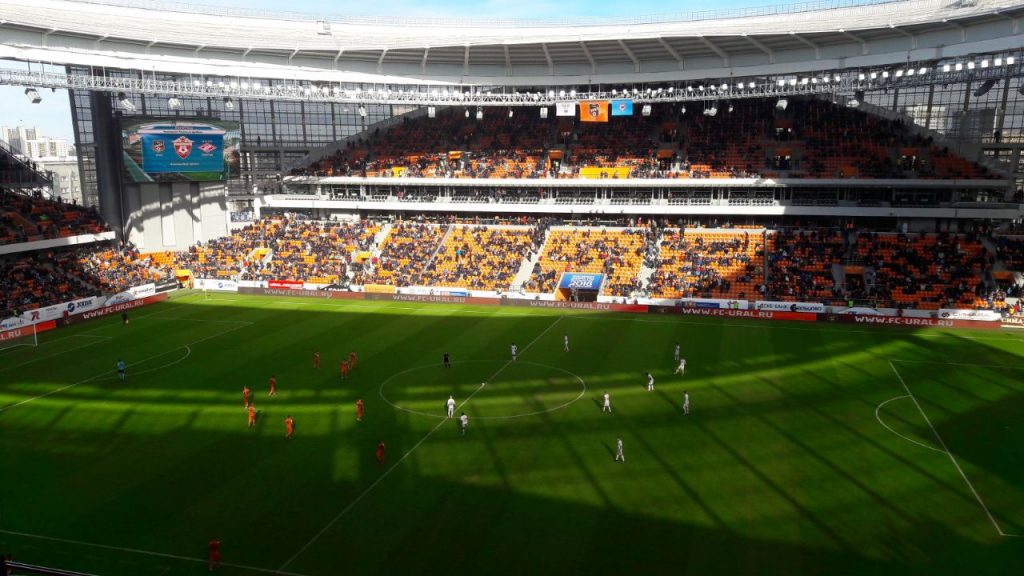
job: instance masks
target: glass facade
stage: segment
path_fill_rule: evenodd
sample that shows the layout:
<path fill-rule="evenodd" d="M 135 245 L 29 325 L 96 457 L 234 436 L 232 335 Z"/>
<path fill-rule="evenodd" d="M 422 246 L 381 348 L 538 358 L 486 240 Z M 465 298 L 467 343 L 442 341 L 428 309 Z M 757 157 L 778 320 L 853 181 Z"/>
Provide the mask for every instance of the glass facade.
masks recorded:
<path fill-rule="evenodd" d="M 180 106 L 172 109 L 167 97 L 137 94 L 127 95 L 136 108 L 132 112 L 118 105 L 114 94 L 71 91 L 71 108 L 79 154 L 83 196 L 87 205 L 97 205 L 99 198 L 99 185 L 96 166 L 96 142 L 93 98 L 110 98 L 114 108 L 127 116 L 139 115 L 165 117 L 207 117 L 239 122 L 241 127 L 241 171 L 238 179 L 227 182 L 229 193 L 233 195 L 249 194 L 256 188 L 263 190 L 277 190 L 281 172 L 297 164 L 310 152 L 361 131 L 367 126 L 392 117 L 392 107 L 385 105 L 367 106 L 364 117 L 354 105 L 283 101 L 231 100 L 203 97 L 179 97 Z M 99 75 L 142 78 L 142 72 L 68 66 L 68 74 Z M 190 78 L 166 74 L 147 75 L 146 77 L 161 80 L 184 80 Z M 203 77 L 204 82 L 233 82 L 235 78 Z M 262 85 L 272 86 L 276 83 L 294 85 L 290 82 L 252 79 Z"/>
<path fill-rule="evenodd" d="M 174 117 L 209 117 L 240 122 L 242 143 L 240 177 L 227 183 L 230 195 L 250 194 L 254 189 L 274 191 L 279 187 L 280 174 L 297 165 L 310 152 L 361 131 L 366 127 L 408 110 L 406 106 L 370 105 L 363 107 L 344 103 L 238 100 L 203 97 L 179 97 L 180 107 L 171 110 L 167 97 L 129 94 L 136 109 L 122 114 Z M 993 167 L 1013 171 L 1019 189 L 1024 187 L 1024 93 L 1024 78 L 1006 75 L 975 97 L 982 84 L 976 81 L 911 87 L 878 88 L 865 94 L 865 102 L 934 132 L 940 143 L 972 158 L 979 154 Z M 95 205 L 98 199 L 94 115 L 96 107 L 91 93 L 71 91 L 71 104 L 81 167 L 83 196 L 87 205 Z M 69 66 L 68 73 L 142 78 L 143 72 Z M 292 81 L 248 79 L 263 86 L 293 85 Z M 192 81 L 192 77 L 157 74 L 152 77 L 158 80 Z M 203 77 L 200 81 L 229 84 L 239 79 L 227 77 Z M 94 98 L 117 98 L 110 94 L 96 93 Z M 358 85 L 346 85 L 339 89 L 356 89 Z"/>

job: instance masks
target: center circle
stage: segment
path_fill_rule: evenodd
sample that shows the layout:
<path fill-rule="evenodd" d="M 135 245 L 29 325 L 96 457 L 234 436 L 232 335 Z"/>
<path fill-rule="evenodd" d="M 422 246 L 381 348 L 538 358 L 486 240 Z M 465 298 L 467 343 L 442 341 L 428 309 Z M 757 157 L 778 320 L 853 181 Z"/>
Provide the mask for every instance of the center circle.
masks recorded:
<path fill-rule="evenodd" d="M 449 396 L 454 397 L 458 413 L 473 407 L 471 415 L 474 420 L 497 420 L 529 417 L 561 410 L 583 398 L 587 390 L 586 382 L 579 376 L 567 370 L 545 364 L 520 360 L 513 362 L 502 360 L 467 360 L 452 362 L 449 369 L 440 363 L 414 367 L 395 373 L 380 384 L 379 395 L 383 401 L 398 410 L 415 415 L 438 419 L 446 418 L 445 405 Z M 496 375 L 494 382 L 488 380 Z"/>

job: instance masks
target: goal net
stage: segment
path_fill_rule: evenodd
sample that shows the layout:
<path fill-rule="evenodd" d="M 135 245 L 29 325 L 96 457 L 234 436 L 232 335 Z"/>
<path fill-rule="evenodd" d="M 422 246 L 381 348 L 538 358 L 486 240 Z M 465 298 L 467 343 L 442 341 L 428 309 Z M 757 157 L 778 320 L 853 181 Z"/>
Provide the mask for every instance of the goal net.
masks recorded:
<path fill-rule="evenodd" d="M 38 335 L 35 323 L 29 325 L 0 331 L 0 351 L 21 347 L 33 347 L 38 345 Z"/>

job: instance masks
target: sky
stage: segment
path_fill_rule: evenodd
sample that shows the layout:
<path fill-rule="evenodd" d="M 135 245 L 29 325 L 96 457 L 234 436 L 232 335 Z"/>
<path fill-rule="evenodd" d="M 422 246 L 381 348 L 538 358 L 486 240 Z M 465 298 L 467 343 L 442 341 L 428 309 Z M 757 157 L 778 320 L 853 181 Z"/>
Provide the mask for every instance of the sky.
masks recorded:
<path fill-rule="evenodd" d="M 723 10 L 748 7 L 794 3 L 794 0 L 717 0 L 713 2 L 693 0 L 646 0 L 641 4 L 625 0 L 367 0 L 342 3 L 317 0 L 181 0 L 198 4 L 330 15 L 416 16 L 420 15 L 489 18 L 562 19 L 578 16 L 595 17 L 620 17 L 659 14 L 676 14 L 709 10 Z M 0 126 L 26 125 L 39 127 L 44 135 L 73 141 L 73 130 L 67 92 L 40 91 L 44 101 L 36 105 L 30 104 L 25 96 L 23 87 L 0 86 Z M 12 63 L 4 63 L 3 67 L 11 67 Z"/>

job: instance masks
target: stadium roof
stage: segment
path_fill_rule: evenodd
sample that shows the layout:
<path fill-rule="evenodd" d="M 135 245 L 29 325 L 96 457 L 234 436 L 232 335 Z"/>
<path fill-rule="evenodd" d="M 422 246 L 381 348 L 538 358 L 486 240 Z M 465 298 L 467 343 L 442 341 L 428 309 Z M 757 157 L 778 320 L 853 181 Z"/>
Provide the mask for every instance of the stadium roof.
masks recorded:
<path fill-rule="evenodd" d="M 612 19 L 574 18 L 565 21 L 342 17 L 237 10 L 185 4 L 141 1 L 0 0 L 0 58 L 185 73 L 377 82 L 425 81 L 522 85 L 542 83 L 652 81 L 749 74 L 756 68 L 766 74 L 888 64 L 1021 48 L 1024 43 L 1020 25 L 1024 2 L 1001 0 L 831 0 L 740 10 Z"/>

